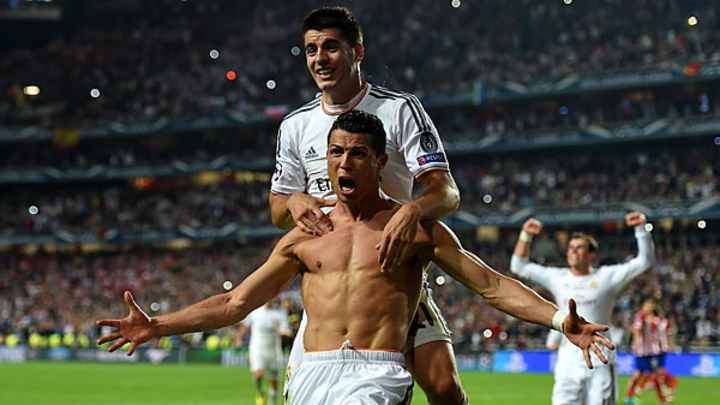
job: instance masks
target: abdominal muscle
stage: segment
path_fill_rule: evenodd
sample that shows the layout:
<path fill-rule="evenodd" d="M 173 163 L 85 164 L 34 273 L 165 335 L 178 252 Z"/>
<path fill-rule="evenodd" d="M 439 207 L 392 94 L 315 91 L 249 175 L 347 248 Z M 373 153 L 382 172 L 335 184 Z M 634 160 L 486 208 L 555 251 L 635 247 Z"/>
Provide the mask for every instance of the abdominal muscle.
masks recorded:
<path fill-rule="evenodd" d="M 361 350 L 403 351 L 407 338 L 408 329 L 417 307 L 422 275 L 420 271 L 410 271 L 406 269 L 397 269 L 391 273 L 380 272 L 379 268 L 351 269 L 344 271 L 327 271 L 320 273 L 306 273 L 303 278 L 303 298 L 308 318 L 308 324 L 304 337 L 305 350 L 309 352 L 335 350 L 345 345 Z"/>

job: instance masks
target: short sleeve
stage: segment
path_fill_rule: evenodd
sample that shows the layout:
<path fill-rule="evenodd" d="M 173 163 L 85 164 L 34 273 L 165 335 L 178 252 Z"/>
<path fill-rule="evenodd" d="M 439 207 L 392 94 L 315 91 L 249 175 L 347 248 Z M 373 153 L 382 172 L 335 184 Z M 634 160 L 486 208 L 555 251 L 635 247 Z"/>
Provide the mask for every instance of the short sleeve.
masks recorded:
<path fill-rule="evenodd" d="M 296 192 L 304 192 L 306 189 L 306 174 L 297 148 L 294 141 L 292 132 L 284 121 L 280 126 L 277 136 L 276 147 L 276 155 L 275 170 L 272 177 L 271 184 L 271 191 L 276 193 L 289 194 Z"/>
<path fill-rule="evenodd" d="M 434 124 L 416 97 L 410 94 L 406 101 L 399 107 L 398 116 L 399 133 L 397 141 L 399 150 L 403 154 L 407 168 L 415 178 L 427 170 L 438 169 L 449 170 L 449 164 L 443 143 Z"/>

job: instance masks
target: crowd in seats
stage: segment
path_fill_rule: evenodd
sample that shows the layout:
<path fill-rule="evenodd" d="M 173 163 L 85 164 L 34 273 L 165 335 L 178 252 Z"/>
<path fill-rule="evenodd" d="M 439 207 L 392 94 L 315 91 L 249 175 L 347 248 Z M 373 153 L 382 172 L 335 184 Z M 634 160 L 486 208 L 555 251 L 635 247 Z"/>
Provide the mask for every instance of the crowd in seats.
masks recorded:
<path fill-rule="evenodd" d="M 108 121 L 129 122 L 212 114 L 223 111 L 261 111 L 268 105 L 297 104 L 313 96 L 316 90 L 305 70 L 301 47 L 300 24 L 303 16 L 317 5 L 312 1 L 284 2 L 276 0 L 257 3 L 224 1 L 184 2 L 165 0 L 139 6 L 89 10 L 85 19 L 43 46 L 8 49 L 0 60 L 0 120 L 9 125 L 92 126 Z M 420 3 L 409 1 L 385 2 L 380 0 L 348 4 L 364 25 L 367 51 L 363 69 L 368 80 L 422 95 L 466 89 L 477 79 L 489 86 L 502 82 L 527 83 L 573 75 L 635 69 L 676 68 L 690 61 L 705 63 L 720 61 L 718 7 L 710 1 L 698 6 L 670 0 L 646 0 L 630 3 L 606 0 L 599 4 L 523 1 L 510 3 L 502 1 L 466 2 L 454 9 L 449 2 Z M 26 95 L 23 88 L 35 84 L 41 89 L 38 96 Z M 696 16 L 698 24 L 690 28 L 686 23 L 689 15 Z M 217 60 L 208 56 L 211 49 L 221 51 Z M 230 69 L 236 73 L 232 82 L 225 77 Z M 99 98 L 90 97 L 91 88 L 99 90 Z"/>
<path fill-rule="evenodd" d="M 166 186 L 160 184 L 151 189 L 139 189 L 137 185 L 120 184 L 89 187 L 84 184 L 48 186 L 41 193 L 29 190 L 25 192 L 18 190 L 0 201 L 0 211 L 4 213 L 0 219 L 0 235 L 10 236 L 20 234 L 43 234 L 65 231 L 73 233 L 92 234 L 102 238 L 110 231 L 122 233 L 133 233 L 151 231 L 174 231 L 180 227 L 203 228 L 218 228 L 233 222 L 246 226 L 271 225 L 267 204 L 268 185 L 264 182 L 237 183 L 233 181 L 204 186 L 185 184 Z M 30 206 L 36 206 L 37 212 L 31 212 Z"/>
<path fill-rule="evenodd" d="M 715 122 L 720 118 L 720 90 L 717 83 L 711 82 L 698 86 L 680 86 L 660 87 L 641 91 L 613 92 L 600 96 L 579 95 L 561 99 L 544 99 L 519 103 L 496 104 L 481 108 L 433 109 L 430 113 L 448 149 L 457 151 L 468 145 L 479 145 L 490 139 L 509 141 L 531 142 L 549 137 L 562 141 L 564 135 L 573 140 L 577 132 L 605 135 L 608 131 L 615 131 L 612 136 L 620 137 L 627 127 L 640 134 L 648 127 L 660 126 L 666 130 L 691 125 L 702 125 L 708 120 Z M 0 170 L 85 169 L 101 166 L 105 168 L 131 168 L 143 166 L 158 167 L 175 164 L 206 164 L 219 161 L 242 163 L 268 162 L 274 158 L 275 144 L 278 121 L 270 120 L 260 125 L 210 130 L 190 130 L 173 133 L 154 133 L 144 137 L 78 138 L 56 135 L 52 143 L 17 142 L 0 149 Z"/>
<path fill-rule="evenodd" d="M 477 215 L 494 214 L 510 214 L 521 209 L 594 208 L 631 203 L 640 203 L 650 207 L 697 203 L 720 195 L 720 147 L 709 139 L 704 143 L 662 148 L 626 147 L 620 152 L 615 148 L 594 148 L 592 152 L 576 150 L 574 154 L 566 151 L 504 155 L 478 159 L 460 159 L 453 161 L 452 172 L 462 194 L 461 209 Z M 109 230 L 129 233 L 153 230 L 169 231 L 181 226 L 201 227 L 220 227 L 231 222 L 249 226 L 270 224 L 268 198 L 270 173 L 261 173 L 246 182 L 239 182 L 236 175 L 217 174 L 224 180 L 210 185 L 197 185 L 197 177 L 159 178 L 144 181 L 138 180 L 105 184 L 67 183 L 55 185 L 29 186 L 5 185 L 6 195 L 0 202 L 0 235 L 35 234 L 51 233 L 61 230 L 101 235 Z M 32 204 L 39 209 L 35 214 L 28 211 Z"/>
<path fill-rule="evenodd" d="M 706 82 L 699 84 L 622 90 L 596 94 L 581 93 L 576 95 L 545 97 L 518 103 L 499 103 L 484 105 L 479 108 L 435 109 L 430 112 L 446 141 L 465 142 L 482 142 L 485 137 L 498 137 L 509 140 L 531 141 L 535 138 L 551 135 L 562 135 L 567 132 L 598 133 L 604 131 L 617 131 L 627 126 L 641 128 L 661 120 L 674 124 L 702 122 L 702 120 L 716 120 L 720 117 L 719 88 L 717 82 Z"/>
<path fill-rule="evenodd" d="M 462 208 L 474 213 L 501 212 L 512 212 L 521 208 L 572 207 L 589 207 L 632 202 L 656 205 L 698 201 L 720 195 L 720 147 L 710 139 L 698 145 L 660 148 L 656 147 L 630 146 L 619 149 L 615 147 L 593 147 L 592 151 L 569 150 L 533 152 L 477 159 L 476 163 L 461 161 L 453 165 L 453 174 L 461 189 L 462 197 Z"/>
<path fill-rule="evenodd" d="M 93 323 L 95 319 L 111 316 L 124 316 L 127 310 L 121 298 L 124 290 L 132 290 L 137 300 L 151 315 L 177 309 L 210 295 L 224 292 L 223 284 L 228 281 L 236 286 L 268 256 L 271 242 L 252 244 L 228 244 L 182 251 L 139 249 L 99 254 L 42 254 L 31 256 L 19 254 L 0 255 L 3 276 L 0 280 L 0 336 L 15 335 L 22 344 L 33 334 L 73 333 L 94 338 L 98 332 Z M 632 283 L 617 301 L 613 317 L 613 326 L 629 330 L 633 314 L 646 296 L 659 297 L 661 310 L 673 322 L 677 349 L 720 345 L 720 281 L 716 270 L 720 265 L 720 239 L 707 238 L 699 242 L 682 234 L 655 233 L 658 255 L 657 265 Z M 436 277 L 444 274 L 434 268 L 430 277 L 434 297 L 453 331 L 456 350 L 463 353 L 488 351 L 500 348 L 542 348 L 547 329 L 513 319 L 490 307 L 458 283 L 446 276 L 444 281 L 438 282 Z M 505 229 L 497 242 L 476 242 L 466 237 L 465 247 L 475 252 L 497 270 L 506 274 L 517 230 Z M 617 263 L 636 255 L 635 242 L 629 229 L 609 235 L 600 235 L 600 263 Z M 551 238 L 546 238 L 543 247 L 536 243 L 531 257 L 540 263 L 564 265 L 562 246 Z M 293 309 L 299 311 L 298 301 L 289 300 Z"/>

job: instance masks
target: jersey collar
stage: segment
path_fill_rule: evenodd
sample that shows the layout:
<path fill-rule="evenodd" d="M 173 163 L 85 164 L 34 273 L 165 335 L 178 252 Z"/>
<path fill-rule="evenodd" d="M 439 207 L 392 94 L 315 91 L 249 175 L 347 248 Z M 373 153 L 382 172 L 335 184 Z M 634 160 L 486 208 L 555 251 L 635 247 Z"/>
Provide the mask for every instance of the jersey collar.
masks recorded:
<path fill-rule="evenodd" d="M 321 100 L 321 105 L 324 112 L 329 115 L 339 115 L 355 108 L 364 98 L 368 93 L 370 88 L 370 84 L 364 81 L 361 90 L 351 100 L 346 103 L 340 104 L 331 104 L 333 105 L 326 104 Z"/>

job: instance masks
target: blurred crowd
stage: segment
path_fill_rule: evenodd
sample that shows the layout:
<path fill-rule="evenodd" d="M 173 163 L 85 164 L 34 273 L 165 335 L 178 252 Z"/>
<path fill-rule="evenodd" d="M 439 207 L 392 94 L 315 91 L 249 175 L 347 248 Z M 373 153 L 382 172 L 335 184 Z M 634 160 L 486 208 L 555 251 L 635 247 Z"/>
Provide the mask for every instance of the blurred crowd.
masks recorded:
<path fill-rule="evenodd" d="M 93 323 L 94 319 L 125 315 L 127 309 L 121 298 L 124 290 L 132 290 L 138 302 L 151 314 L 175 310 L 210 295 L 220 293 L 239 283 L 269 255 L 270 242 L 253 245 L 230 244 L 182 251 L 136 249 L 131 251 L 89 255 L 40 255 L 32 256 L 5 254 L 0 257 L 3 276 L 0 280 L 0 337 L 14 336 L 14 343 L 25 343 L 34 335 L 36 340 L 55 334 L 83 335 L 92 340 L 99 332 Z M 662 312 L 671 320 L 678 349 L 720 345 L 720 280 L 716 269 L 720 267 L 720 239 L 691 243 L 681 234 L 655 234 L 659 259 L 656 266 L 631 284 L 617 302 L 612 325 L 627 330 L 643 298 L 653 296 L 660 299 Z M 490 307 L 454 280 L 437 278 L 443 274 L 434 269 L 430 279 L 434 292 L 434 296 L 454 333 L 454 343 L 458 352 L 476 352 L 504 348 L 541 348 L 548 329 L 515 320 Z M 503 237 L 496 242 L 476 242 L 466 238 L 465 246 L 477 253 L 491 266 L 506 274 L 517 231 L 503 230 Z M 601 236 L 601 263 L 622 262 L 636 254 L 635 242 L 630 231 Z M 533 259 L 542 263 L 563 265 L 563 246 L 551 238 L 546 238 L 533 248 Z M 296 319 L 300 309 L 296 283 L 286 302 Z M 206 335 L 233 336 L 233 328 Z M 203 345 L 202 336 L 197 336 L 196 344 Z"/>
<path fill-rule="evenodd" d="M 560 136 L 569 131 L 592 133 L 603 133 L 603 129 L 610 130 L 622 130 L 624 126 L 643 128 L 654 122 L 662 120 L 671 124 L 700 122 L 704 119 L 716 119 L 720 117 L 720 86 L 716 81 L 692 85 L 680 85 L 618 91 L 596 94 L 588 94 L 548 97 L 517 103 L 497 103 L 470 109 L 434 109 L 430 112 L 444 139 L 449 142 L 480 141 L 485 137 L 502 137 L 502 139 L 531 141 L 535 138 L 551 135 Z"/>
<path fill-rule="evenodd" d="M 484 213 L 495 211 L 512 212 L 522 208 L 568 207 L 588 207 L 630 202 L 650 204 L 666 204 L 697 201 L 720 195 L 720 147 L 709 142 L 701 145 L 658 148 L 608 147 L 593 147 L 591 151 L 528 152 L 477 160 L 474 164 L 462 160 L 452 166 L 453 174 L 460 187 L 463 208 L 471 212 Z"/>
<path fill-rule="evenodd" d="M 19 190 L 0 201 L 0 235 L 27 234 L 41 234 L 61 231 L 87 233 L 102 237 L 111 230 L 123 233 L 150 231 L 174 231 L 181 227 L 201 228 L 206 227 L 218 228 L 233 222 L 247 226 L 258 225 L 270 225 L 270 220 L 267 195 L 269 187 L 267 183 L 230 183 L 226 182 L 207 186 L 176 185 L 166 188 L 161 185 L 152 190 L 140 189 L 128 185 L 98 186 L 91 188 L 84 184 L 77 185 L 67 184 L 47 189 L 40 193 L 36 191 L 23 192 Z M 38 211 L 31 211 L 30 206 L 35 206 Z"/>
<path fill-rule="evenodd" d="M 45 46 L 4 50 L 0 63 L 0 121 L 9 125 L 38 124 L 52 126 L 91 126 L 106 122 L 136 122 L 164 117 L 179 118 L 229 111 L 245 113 L 273 105 L 299 103 L 317 92 L 305 70 L 299 28 L 303 16 L 318 4 L 313 1 L 234 2 L 223 0 L 188 2 L 165 0 L 110 7 L 88 6 L 87 15 Z M 630 3 L 606 0 L 601 4 L 581 2 L 490 1 L 478 2 L 427 2 L 373 0 L 347 3 L 364 26 L 367 51 L 364 70 L 369 80 L 422 95 L 468 88 L 477 79 L 491 86 L 501 82 L 528 83 L 580 73 L 606 73 L 618 70 L 677 67 L 689 62 L 720 62 L 720 24 L 717 5 L 712 2 L 686 2 L 675 0 L 643 0 Z M 31 97 L 23 89 L 30 85 L 38 86 L 39 94 Z M 688 26 L 688 16 L 695 16 L 696 25 Z M 232 69 L 231 81 L 225 76 Z"/>
<path fill-rule="evenodd" d="M 631 202 L 655 206 L 693 203 L 720 196 L 720 147 L 711 143 L 659 148 L 625 147 L 620 151 L 612 147 L 605 149 L 595 147 L 591 152 L 577 151 L 570 153 L 566 151 L 504 155 L 478 159 L 459 159 L 451 168 L 461 191 L 461 209 L 479 215 L 496 213 L 509 214 L 524 208 L 591 208 Z M 61 230 L 102 235 L 109 230 L 123 232 L 170 231 L 182 226 L 200 227 L 219 227 L 232 222 L 244 225 L 270 225 L 268 204 L 269 174 L 262 174 L 247 182 L 238 182 L 237 177 L 224 175 L 215 184 L 197 185 L 198 177 L 164 178 L 105 184 L 70 183 L 36 186 L 4 186 L 6 197 L 0 200 L 0 235 L 35 234 L 51 233 Z M 29 212 L 31 206 L 36 206 L 37 212 Z"/>
<path fill-rule="evenodd" d="M 496 104 L 480 108 L 434 109 L 429 112 L 449 149 L 459 151 L 469 142 L 474 145 L 482 144 L 488 139 L 531 142 L 549 137 L 561 141 L 565 135 L 570 140 L 579 132 L 608 137 L 608 131 L 615 131 L 612 136 L 619 137 L 628 129 L 636 136 L 651 128 L 678 129 L 685 125 L 703 125 L 705 119 L 716 121 L 720 116 L 720 84 L 712 82 L 696 86 L 671 86 L 639 91 L 613 92 L 602 95 L 580 95 L 563 98 L 546 98 L 536 101 Z M 150 166 L 155 168 L 170 165 L 212 164 L 217 162 L 252 163 L 272 160 L 276 137 L 277 123 L 273 121 L 254 126 L 206 130 L 190 130 L 173 133 L 165 132 L 143 137 L 81 138 L 59 133 L 51 143 L 16 142 L 0 149 L 0 169 L 14 170 L 41 169 L 87 169 L 101 166 L 108 169 Z"/>

